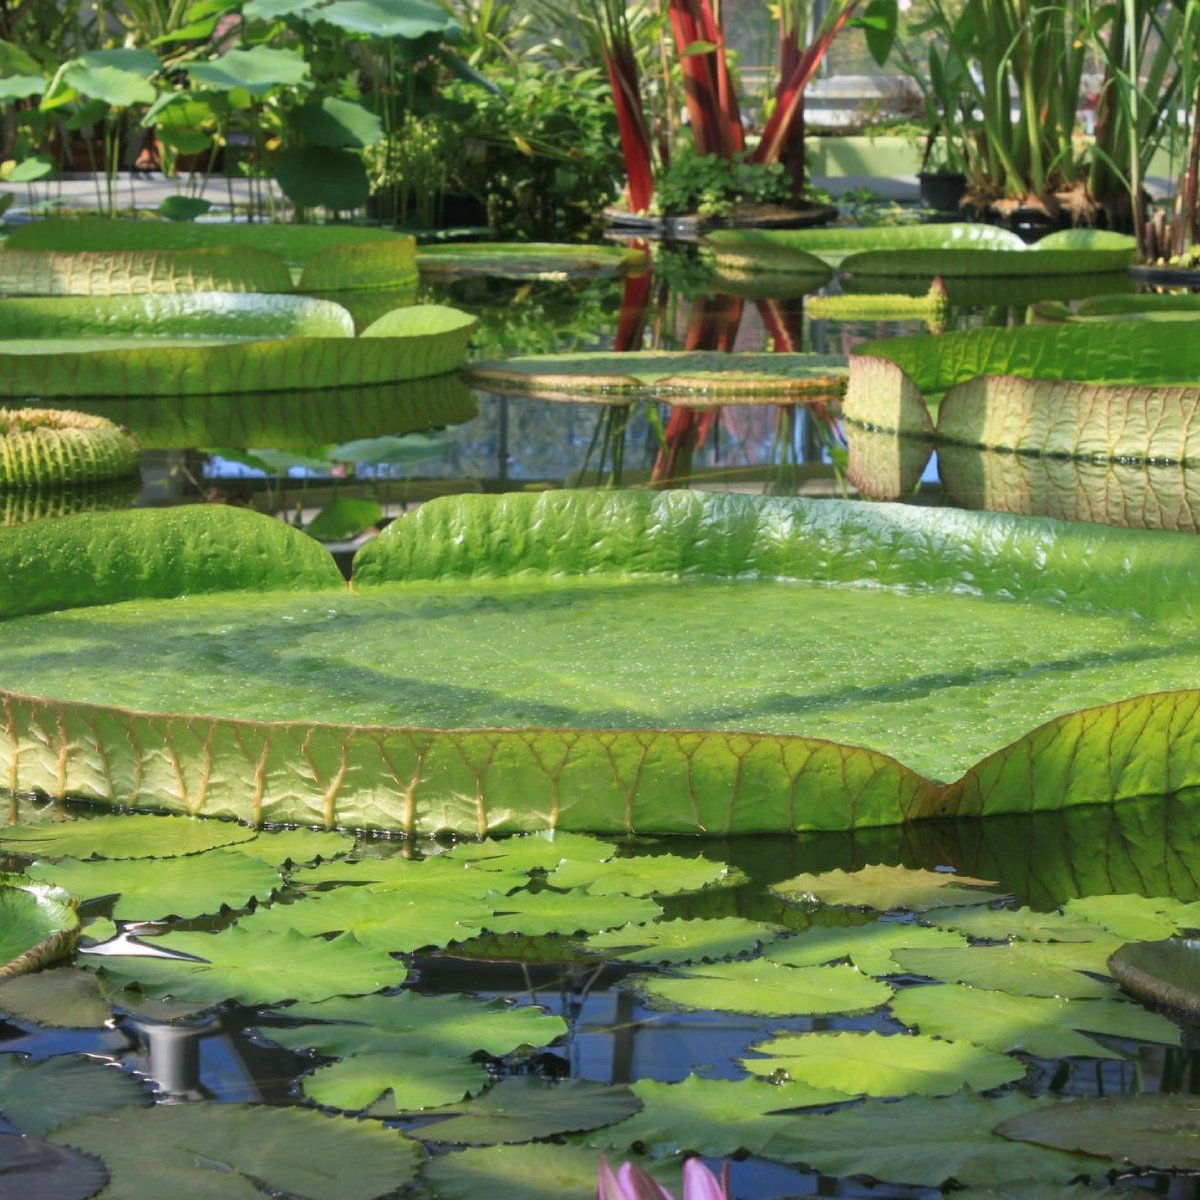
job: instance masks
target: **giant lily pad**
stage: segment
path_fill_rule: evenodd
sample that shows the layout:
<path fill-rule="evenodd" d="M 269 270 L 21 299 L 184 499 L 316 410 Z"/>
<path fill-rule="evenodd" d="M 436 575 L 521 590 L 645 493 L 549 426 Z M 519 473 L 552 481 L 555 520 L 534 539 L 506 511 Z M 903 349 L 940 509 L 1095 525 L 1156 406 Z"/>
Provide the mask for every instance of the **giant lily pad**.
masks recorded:
<path fill-rule="evenodd" d="M 686 397 L 689 408 L 699 403 L 723 404 L 736 394 L 739 404 L 758 397 L 772 399 L 809 394 L 827 395 L 841 393 L 845 372 L 844 359 L 837 355 L 728 353 L 716 351 L 639 351 L 618 354 L 597 352 L 520 357 L 471 364 L 466 374 L 469 383 L 499 393 L 534 395 L 539 398 L 575 400 L 584 393 L 593 404 L 598 396 L 610 395 L 625 404 L 638 397 Z"/>
<path fill-rule="evenodd" d="M 1124 989 L 1146 1002 L 1159 1004 L 1177 1013 L 1184 1014 L 1191 1023 L 1200 1022 L 1200 943 L 1193 939 L 1173 938 L 1155 942 L 1134 942 L 1123 945 L 1109 959 L 1110 971 Z"/>
<path fill-rule="evenodd" d="M 8 736 L 0 741 L 0 772 L 16 788 L 263 819 L 470 832 L 556 827 L 614 831 L 831 827 L 888 823 L 919 815 L 1061 806 L 1172 792 L 1194 780 L 1193 542 L 1185 538 L 910 509 L 693 495 L 577 493 L 452 499 L 424 506 L 359 553 L 354 591 L 347 596 L 331 560 L 278 523 L 224 510 L 82 518 L 0 533 L 0 555 L 21 587 L 0 594 L 13 633 L 0 646 Z M 652 654 L 675 664 L 669 686 L 645 687 L 643 662 Z M 580 665 L 529 670 L 530 620 L 544 660 Z M 836 634 L 848 626 L 868 630 L 848 658 Z M 120 657 L 157 662 L 152 676 L 123 670 Z M 731 679 L 721 639 L 730 639 L 744 675 Z M 50 684 L 64 653 L 73 666 L 71 680 Z M 628 652 L 613 656 L 610 629 L 619 629 Z M 677 620 L 659 621 L 666 587 Z M 819 599 L 797 613 L 797 595 Z M 948 624 L 972 634 L 946 639 Z M 653 645 L 633 648 L 639 630 Z"/>
<path fill-rule="evenodd" d="M 11 886 L 0 882 L 0 979 L 30 971 L 69 953 L 78 934 L 79 921 L 69 896 L 52 888 Z"/>
<path fill-rule="evenodd" d="M 461 365 L 474 319 L 453 309 L 433 305 L 405 307 L 381 318 L 354 338 L 351 315 L 332 302 L 285 296 L 194 293 L 184 295 L 6 301 L 0 312 L 0 364 L 4 367 L 0 394 L 9 396 L 202 395 L 228 391 L 251 392 L 371 384 L 436 375 Z"/>
<path fill-rule="evenodd" d="M 934 435 L 930 406 L 944 393 L 936 409 L 936 437 L 949 442 L 1076 457 L 1187 461 L 1196 457 L 1200 358 L 1167 324 L 1130 323 L 1118 325 L 1070 325 L 970 330 L 938 337 L 904 338 L 866 345 L 852 359 L 844 411 L 849 420 L 897 432 Z"/>
<path fill-rule="evenodd" d="M 30 408 L 12 409 L 0 407 L 0 490 L 36 487 L 64 487 L 105 482 L 136 474 L 139 460 L 139 445 L 128 432 L 105 418 L 74 411 Z"/>

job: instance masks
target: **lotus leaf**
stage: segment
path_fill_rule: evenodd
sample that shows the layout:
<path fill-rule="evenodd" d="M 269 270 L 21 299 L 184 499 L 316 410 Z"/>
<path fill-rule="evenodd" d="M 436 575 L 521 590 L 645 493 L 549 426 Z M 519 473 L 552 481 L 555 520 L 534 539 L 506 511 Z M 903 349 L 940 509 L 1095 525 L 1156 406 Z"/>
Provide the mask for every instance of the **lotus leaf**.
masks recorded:
<path fill-rule="evenodd" d="M 113 1174 L 105 1200 L 132 1200 L 179 1195 L 192 1200 L 261 1200 L 263 1186 L 302 1200 L 368 1200 L 389 1195 L 414 1177 L 422 1154 L 417 1143 L 380 1124 L 323 1115 L 309 1109 L 224 1103 L 194 1103 L 180 1106 L 158 1105 L 146 1111 L 131 1108 L 107 1117 L 91 1117 L 56 1131 L 55 1140 L 103 1156 Z"/>
<path fill-rule="evenodd" d="M 744 953 L 778 936 L 778 930 L 773 926 L 741 917 L 731 916 L 709 920 L 692 918 L 628 926 L 591 935 L 583 945 L 586 949 L 623 962 L 642 963 L 690 963 L 715 961 Z"/>
<path fill-rule="evenodd" d="M 528 1145 L 503 1145 L 461 1151 L 432 1158 L 421 1171 L 421 1180 L 442 1200 L 477 1200 L 479 1196 L 503 1195 L 506 1200 L 591 1200 L 595 1197 L 598 1157 L 594 1149 L 549 1143 Z M 675 1195 L 681 1194 L 679 1185 L 680 1169 L 678 1159 L 664 1164 L 647 1162 L 639 1163 Z"/>
<path fill-rule="evenodd" d="M 914 1095 L 939 1096 L 951 1094 L 966 1086 L 982 1092 L 1023 1078 L 1026 1066 L 1007 1055 L 986 1050 L 968 1041 L 947 1041 L 921 1035 L 886 1035 L 873 1032 L 811 1033 L 781 1035 L 750 1046 L 753 1051 L 769 1057 L 740 1059 L 741 1065 L 755 1075 L 773 1076 L 777 1073 L 815 1088 L 830 1088 L 846 1094 L 879 1097 Z"/>
<path fill-rule="evenodd" d="M 1132 942 L 1122 946 L 1109 958 L 1109 970 L 1124 989 L 1145 1002 L 1161 1005 L 1174 1012 L 1183 1014 L 1190 1023 L 1200 1022 L 1200 944 L 1194 940 L 1173 938 L 1152 942 Z"/>
<path fill-rule="evenodd" d="M 848 966 L 827 966 L 795 968 L 764 961 L 741 961 L 678 969 L 673 975 L 634 975 L 627 982 L 652 1001 L 670 1007 L 689 1009 L 710 1009 L 767 1016 L 823 1015 L 867 1011 L 889 1000 L 893 989 Z"/>
<path fill-rule="evenodd" d="M 1044 1058 L 1083 1057 L 1116 1059 L 1122 1057 L 1079 1031 L 1177 1045 L 1180 1031 L 1173 1023 L 1134 1004 L 1118 1000 L 1076 1000 L 1057 998 L 1022 996 L 955 984 L 905 988 L 891 1002 L 892 1011 L 898 1020 L 929 1035 L 966 1040 L 999 1052 L 1019 1051 Z"/>
<path fill-rule="evenodd" d="M 65 857 L 54 863 L 35 862 L 29 869 L 30 877 L 59 886 L 85 900 L 118 895 L 111 914 L 116 920 L 151 921 L 172 917 L 191 918 L 226 908 L 242 909 L 254 898 L 264 901 L 284 882 L 277 868 L 232 848 L 179 857 L 166 871 L 154 858 L 129 861 L 81 861 Z"/>
<path fill-rule="evenodd" d="M 255 831 L 231 822 L 206 821 L 188 817 L 124 815 L 10 826 L 0 829 L 0 844 L 6 852 L 51 859 L 64 857 L 118 859 L 163 858 L 203 852 L 215 848 L 250 842 L 256 838 Z M 319 845 L 321 838 L 337 835 L 308 835 Z M 264 840 L 275 835 L 262 834 Z"/>
<path fill-rule="evenodd" d="M 421 246 L 417 253 L 417 262 L 421 274 L 428 277 L 480 276 L 524 279 L 529 277 L 576 278 L 612 274 L 646 266 L 648 261 L 644 252 L 616 245 L 595 245 L 524 243 L 445 243 Z"/>
<path fill-rule="evenodd" d="M 994 1185 L 1013 1180 L 1066 1183 L 1080 1175 L 1102 1176 L 1106 1172 L 1094 1159 L 1028 1146 L 1017 1147 L 991 1131 L 1000 1122 L 1028 1114 L 1033 1118 L 1051 1102 L 1044 1099 L 1031 1100 L 1015 1093 L 989 1100 L 966 1092 L 943 1100 L 914 1097 L 897 1102 L 869 1101 L 862 1106 L 822 1116 L 812 1115 L 794 1118 L 785 1129 L 771 1138 L 762 1151 L 765 1157 L 806 1165 L 831 1175 L 866 1175 L 880 1181 L 937 1187 L 952 1180 L 967 1187 Z"/>
<path fill-rule="evenodd" d="M 333 224 L 218 223 L 184 223 L 150 220 L 121 220 L 87 217 L 83 218 L 53 218 L 31 221 L 12 230 L 7 241 L 7 249 L 55 251 L 66 253 L 116 251 L 191 250 L 221 248 L 270 252 L 292 263 L 302 263 L 319 252 L 335 246 L 398 241 L 413 246 L 412 238 L 382 228 Z"/>
<path fill-rule="evenodd" d="M 485 929 L 493 933 L 520 933 L 528 936 L 555 933 L 569 934 L 595 931 L 648 921 L 659 915 L 662 910 L 653 901 L 635 896 L 617 895 L 596 896 L 579 892 L 559 892 L 547 889 L 536 893 L 524 891 L 493 899 L 494 915 L 484 922 Z"/>
<path fill-rule="evenodd" d="M 20 887 L 0 883 L 0 979 L 34 970 L 55 959 L 69 954 L 78 935 L 79 921 L 72 902 L 66 894 L 50 888 L 36 886 Z"/>
<path fill-rule="evenodd" d="M 625 403 L 636 397 L 687 397 L 690 407 L 701 397 L 720 397 L 707 402 L 725 405 L 734 394 L 742 404 L 756 397 L 840 394 L 845 376 L 845 360 L 837 355 L 728 353 L 721 351 L 638 351 L 618 354 L 598 352 L 538 355 L 471 364 L 465 375 L 474 386 L 502 393 L 531 394 L 543 399 L 578 399 L 580 394 L 611 394 Z"/>
<path fill-rule="evenodd" d="M 428 946 L 440 947 L 469 938 L 490 922 L 492 907 L 465 890 L 451 887 L 438 891 L 423 890 L 411 896 L 392 890 L 381 891 L 371 888 L 341 888 L 297 902 L 259 910 L 240 924 L 257 935 L 293 930 L 309 937 L 350 930 L 362 945 L 397 953 L 410 953 Z"/>
<path fill-rule="evenodd" d="M 628 1087 L 610 1086 L 577 1077 L 555 1084 L 530 1076 L 513 1076 L 502 1080 L 482 1095 L 445 1113 L 445 1119 L 421 1127 L 422 1140 L 449 1144 L 473 1146 L 525 1142 L 561 1134 L 592 1130 L 622 1120 L 641 1108 L 641 1102 Z M 425 1113 L 431 1117 L 442 1117 L 444 1110 Z"/>
<path fill-rule="evenodd" d="M 562 863 L 547 876 L 546 882 L 552 887 L 564 889 L 579 889 L 593 896 L 623 896 L 674 895 L 713 886 L 728 886 L 739 881 L 739 876 L 726 865 L 702 857 L 686 858 L 677 855 L 662 854 L 613 859 L 601 864 L 571 860 Z"/>
<path fill-rule="evenodd" d="M 9 1053 L 0 1057 L 0 1116 L 23 1133 L 41 1138 L 61 1126 L 95 1114 L 104 1114 L 129 1106 L 146 1106 L 151 1097 L 141 1080 L 116 1068 L 86 1058 L 71 1056 L 54 1057 L 40 1062 L 26 1062 Z M 8 1178 L 1 1170 L 0 1178 Z"/>
<path fill-rule="evenodd" d="M 360 944 L 350 932 L 329 941 L 305 938 L 293 930 L 261 937 L 245 926 L 237 925 L 220 933 L 174 933 L 168 940 L 154 939 L 155 950 L 193 956 L 189 959 L 104 954 L 96 965 L 118 986 L 135 985 L 151 996 L 170 996 L 190 1001 L 218 1003 L 233 999 L 247 1005 L 273 1003 L 288 999 L 316 1001 L 337 995 L 367 994 L 404 983 L 407 968 L 384 952 Z"/>
<path fill-rule="evenodd" d="M 30 408 L 12 409 L 0 407 L 0 489 L 87 485 L 137 474 L 139 459 L 139 445 L 130 434 L 107 419 L 78 412 Z"/>
<path fill-rule="evenodd" d="M 76 1149 L 6 1132 L 0 1134 L 0 1176 L 5 1180 L 6 1188 L 19 1187 L 21 1200 L 85 1200 L 101 1190 L 109 1180 L 108 1169 L 98 1157 Z"/>
<path fill-rule="evenodd" d="M 433 305 L 414 306 L 384 315 L 355 338 L 350 314 L 331 302 L 299 297 L 190 292 L 181 295 L 9 300 L 0 309 L 0 362 L 4 367 L 0 394 L 12 396 L 186 395 L 368 385 L 440 374 L 461 365 L 474 319 L 456 310 Z"/>
<path fill-rule="evenodd" d="M 618 1151 L 623 1158 L 635 1143 L 656 1157 L 676 1156 L 687 1151 L 716 1159 L 746 1151 L 755 1154 L 790 1118 L 781 1111 L 842 1102 L 847 1099 L 843 1092 L 830 1088 L 815 1088 L 802 1082 L 772 1084 L 755 1078 L 738 1080 L 705 1079 L 692 1075 L 673 1085 L 643 1078 L 632 1085 L 632 1090 L 643 1103 L 641 1112 L 589 1136 L 592 1145 Z"/>
<path fill-rule="evenodd" d="M 280 85 L 308 85 L 309 65 L 302 54 L 291 50 L 276 49 L 263 45 L 258 45 L 246 50 L 236 49 L 227 51 L 214 59 L 189 63 L 187 69 L 194 87 L 227 91 L 237 88 L 243 89 L 255 97 L 261 97 Z"/>
<path fill-rule="evenodd" d="M 1119 939 L 1125 941 L 1152 940 L 1168 937 L 1184 929 L 1200 929 L 1200 902 L 1186 904 L 1169 897 L 1150 898 L 1138 895 L 1106 895 L 1070 899 L 1064 906 L 1064 913 L 1070 917 L 1079 917 L 1103 926 Z"/>
<path fill-rule="evenodd" d="M 949 903 L 970 904 L 986 904 L 999 898 L 995 892 L 976 890 L 995 888 L 995 882 L 948 873 L 877 864 L 853 872 L 845 872 L 839 868 L 819 874 L 804 874 L 772 885 L 771 890 L 784 897 L 813 901 L 827 905 L 844 905 L 864 907 L 884 911 L 899 909 L 920 912 Z"/>
<path fill-rule="evenodd" d="M 1020 941 L 1077 943 L 1107 940 L 1107 931 L 1100 925 L 1079 917 L 1072 917 L 1056 912 L 1040 912 L 1024 907 L 1017 909 L 984 909 L 972 907 L 949 907 L 930 910 L 922 913 L 922 920 L 943 929 L 953 930 L 974 938 L 1001 940 L 1015 939 Z"/>
<path fill-rule="evenodd" d="M 897 951 L 912 948 L 966 946 L 966 939 L 957 934 L 897 921 L 875 921 L 864 925 L 850 927 L 814 926 L 801 935 L 768 947 L 763 956 L 768 960 L 790 966 L 814 966 L 846 959 L 862 972 L 876 976 L 897 974 L 901 969 L 895 957 Z"/>
<path fill-rule="evenodd" d="M 940 980 L 960 982 L 976 987 L 1001 990 L 1011 994 L 1071 998 L 1103 998 L 1113 994 L 1111 983 L 1089 977 L 1081 972 L 1107 975 L 1106 959 L 1121 943 L 1111 938 L 1095 942 L 1013 943 L 1000 946 L 953 947 L 899 950 L 894 957 L 904 971 Z"/>
<path fill-rule="evenodd" d="M 318 145 L 287 146 L 276 157 L 274 165 L 275 177 L 286 197 L 299 207 L 322 207 L 341 212 L 348 212 L 367 203 L 370 195 L 370 183 L 361 154 L 351 150 Z"/>
<path fill-rule="evenodd" d="M 1129 1096 L 1071 1099 L 1032 1114 L 1010 1117 L 996 1127 L 996 1133 L 1023 1143 L 1034 1143 L 1056 1149 L 1093 1155 L 1125 1164 L 1181 1171 L 1200 1171 L 1200 1097 L 1188 1095 L 1150 1094 Z"/>

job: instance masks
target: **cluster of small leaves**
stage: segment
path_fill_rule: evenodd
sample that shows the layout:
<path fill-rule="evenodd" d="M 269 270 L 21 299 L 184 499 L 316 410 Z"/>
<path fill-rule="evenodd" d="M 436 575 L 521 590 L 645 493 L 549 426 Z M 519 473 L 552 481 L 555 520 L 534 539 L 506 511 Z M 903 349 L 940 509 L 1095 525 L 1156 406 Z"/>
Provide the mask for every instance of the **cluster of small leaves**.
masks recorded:
<path fill-rule="evenodd" d="M 747 153 L 736 154 L 732 160 L 723 159 L 714 154 L 700 155 L 686 145 L 672 155 L 671 162 L 656 183 L 655 205 L 660 212 L 670 215 L 698 213 L 705 216 L 724 216 L 737 202 L 787 204 L 791 198 L 791 185 L 782 165 L 751 162 Z"/>

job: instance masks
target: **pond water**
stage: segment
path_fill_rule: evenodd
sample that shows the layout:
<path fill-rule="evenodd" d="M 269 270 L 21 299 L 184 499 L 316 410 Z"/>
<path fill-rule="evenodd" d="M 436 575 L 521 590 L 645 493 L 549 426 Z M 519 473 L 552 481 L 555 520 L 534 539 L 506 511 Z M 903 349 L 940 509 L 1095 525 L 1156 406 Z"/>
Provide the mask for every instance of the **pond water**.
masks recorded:
<path fill-rule="evenodd" d="M 976 821 L 784 838 L 565 840 L 557 848 L 535 838 L 484 847 L 365 838 L 272 844 L 268 833 L 175 857 L 151 836 L 144 858 L 104 833 L 98 862 L 87 859 L 87 840 L 57 847 L 0 837 L 0 865 L 87 897 L 82 951 L 64 966 L 0 984 L 0 1131 L 36 1131 L 38 1111 L 71 1095 L 72 1143 L 108 1161 L 110 1196 L 585 1195 L 601 1149 L 615 1162 L 664 1146 L 700 1149 L 714 1162 L 734 1155 L 733 1194 L 927 1198 L 968 1182 L 966 1195 L 1100 1196 L 1110 1163 L 1089 1159 L 1091 1187 L 1068 1189 L 1077 1161 L 973 1129 L 975 1091 L 1001 1106 L 1031 1099 L 1193 1091 L 1200 1083 L 1196 1034 L 1124 1000 L 1106 974 L 1107 951 L 1124 940 L 1152 940 L 1200 925 L 1200 803 L 1193 797 Z M 129 663 L 146 660 L 143 639 L 158 620 L 173 626 L 179 662 L 159 657 L 148 677 L 170 674 L 193 689 L 195 708 L 266 719 L 299 719 L 334 697 L 344 720 L 384 721 L 392 697 L 442 723 L 457 713 L 500 724 L 610 722 L 612 708 L 655 722 L 738 726 L 750 705 L 757 729 L 798 719 L 788 679 L 827 681 L 801 716 L 853 743 L 859 737 L 938 777 L 949 777 L 1038 718 L 1029 689 L 1053 712 L 1055 665 L 1088 672 L 1097 700 L 1194 682 L 1194 645 L 1121 618 L 1036 610 L 1019 626 L 995 618 L 1004 602 L 893 595 L 891 644 L 864 650 L 854 639 L 856 623 L 878 619 L 877 598 L 855 590 L 688 583 L 669 590 L 586 582 L 553 594 L 521 583 L 467 597 L 423 587 L 410 630 L 397 630 L 387 590 L 377 595 L 206 602 L 193 618 L 185 601 L 24 618 L 0 652 L 5 685 L 97 702 L 155 706 Z M 380 505 L 369 525 L 441 493 L 652 483 L 823 497 L 849 494 L 847 435 L 827 406 L 732 404 L 712 413 L 476 395 L 474 417 L 460 415 L 351 466 L 328 458 L 329 445 L 391 434 L 387 404 L 325 401 L 321 425 L 287 445 L 236 443 L 227 405 L 208 426 L 213 436 L 176 446 L 142 409 L 147 439 L 140 504 L 226 500 L 309 521 L 338 496 Z M 1070 464 L 1070 469 L 1000 455 L 961 465 L 932 460 L 905 476 L 904 499 L 1196 529 L 1187 471 Z M 481 279 L 425 287 L 423 297 L 481 313 L 477 356 L 611 348 L 623 316 L 620 281 L 506 283 Z M 761 349 L 784 344 L 842 354 L 863 339 L 924 331 L 923 325 L 807 321 L 802 298 L 763 301 L 659 291 L 641 318 L 641 345 Z M 333 1182 L 306 1156 L 300 1127 L 273 1135 L 261 1108 L 243 1116 L 264 1145 L 251 1150 L 209 1114 L 247 1104 L 337 1120 L 333 1113 L 368 1111 L 354 1123 L 404 1131 L 431 1150 L 415 1182 L 400 1149 L 376 1186 L 378 1145 L 331 1151 Z M 779 1067 L 755 1067 L 778 1034 L 922 1034 L 923 1061 L 866 1086 L 822 1063 L 815 1069 L 779 1051 Z M 911 723 L 927 697 L 942 698 L 957 667 L 1003 650 L 1020 699 L 992 681 Z M 743 696 L 723 667 L 730 652 L 778 670 L 778 696 Z M 63 810 L 14 797 L 13 814 L 55 834 L 100 819 L 86 809 Z M 434 998 L 444 1021 L 324 998 L 389 989 L 385 999 Z M 506 663 L 554 660 L 548 693 L 523 698 L 506 683 Z M 1159 1172 L 1128 1177 L 1135 1194 L 1200 1197 L 1200 1182 Z M 493 999 L 514 1006 L 504 1019 L 536 1021 L 538 1011 L 559 1021 L 514 1033 L 485 1027 L 479 1009 Z M 853 873 L 849 898 L 773 886 L 829 872 Z M 495 1089 L 537 1080 L 592 1080 L 605 1090 L 541 1095 Z M 649 947 L 599 931 L 658 919 L 675 937 Z M 1020 302 L 956 313 L 956 322 L 1007 323 L 1019 319 Z M 441 1139 L 427 1105 L 474 1115 L 476 1125 Z M 913 1082 L 931 1070 L 941 1045 L 972 1047 L 936 1084 Z M 875 864 L 934 874 L 902 877 L 900 905 L 868 870 Z M 956 939 L 971 961 L 930 959 L 929 938 Z M 999 1015 L 963 1007 L 964 982 L 997 999 Z M 473 653 L 449 656 L 439 637 L 470 626 Z M 153 1096 L 155 1118 L 122 1124 L 122 1106 Z M 195 966 L 210 942 L 229 947 L 220 973 Z M 304 663 L 304 692 L 281 689 L 277 669 Z M 876 1043 L 837 1043 L 842 1057 L 886 1058 Z M 251 646 L 241 624 L 235 638 L 222 605 L 258 623 Z M 132 952 L 162 943 L 188 958 L 152 961 Z M 204 433 L 203 403 L 168 418 Z M 811 1126 L 812 1121 L 866 1112 L 875 1124 Z M 989 957 L 1012 942 L 1034 956 L 997 965 Z M 458 1028 L 455 1053 L 429 1051 Z M 390 636 L 380 645 L 371 623 L 382 613 Z M 80 1077 L 49 1072 L 108 1064 Z M 694 1091 L 657 1093 L 651 1085 L 682 1084 Z"/>

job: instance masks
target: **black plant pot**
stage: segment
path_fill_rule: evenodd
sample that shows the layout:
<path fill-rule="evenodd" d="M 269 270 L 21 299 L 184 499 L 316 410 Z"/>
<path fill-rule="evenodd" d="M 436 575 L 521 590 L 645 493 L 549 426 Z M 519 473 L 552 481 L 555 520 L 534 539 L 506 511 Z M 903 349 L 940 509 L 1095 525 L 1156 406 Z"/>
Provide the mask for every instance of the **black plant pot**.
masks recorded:
<path fill-rule="evenodd" d="M 939 212 L 957 212 L 966 190 L 966 176 L 959 172 L 938 171 L 918 173 L 919 192 L 922 205 Z"/>

